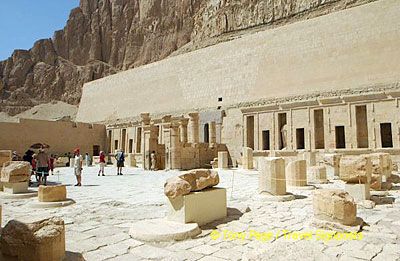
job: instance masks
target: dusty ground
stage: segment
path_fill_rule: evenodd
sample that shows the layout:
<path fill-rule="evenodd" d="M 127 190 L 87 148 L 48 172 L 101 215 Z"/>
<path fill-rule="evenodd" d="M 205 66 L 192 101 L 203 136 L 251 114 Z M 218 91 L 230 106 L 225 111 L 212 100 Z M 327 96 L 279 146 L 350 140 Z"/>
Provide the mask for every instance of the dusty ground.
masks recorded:
<path fill-rule="evenodd" d="M 66 221 L 66 237 L 69 260 L 80 260 L 80 252 L 86 260 L 160 260 L 238 260 L 242 259 L 311 260 L 400 260 L 400 191 L 398 186 L 390 194 L 396 201 L 392 204 L 378 205 L 373 209 L 358 208 L 358 216 L 371 226 L 364 228 L 362 240 L 318 240 L 315 229 L 307 227 L 307 223 L 312 217 L 312 191 L 292 191 L 300 198 L 293 201 L 280 203 L 263 203 L 256 199 L 258 177 L 256 172 L 246 172 L 238 170 L 220 171 L 221 187 L 227 188 L 229 215 L 228 219 L 222 222 L 216 222 L 216 232 L 210 227 L 203 229 L 203 234 L 195 239 L 181 242 L 156 244 L 144 243 L 131 239 L 128 234 L 129 226 L 137 220 L 159 218 L 165 215 L 165 197 L 163 193 L 163 184 L 166 178 L 179 173 L 171 171 L 150 172 L 137 169 L 125 169 L 125 176 L 116 176 L 114 167 L 106 168 L 107 176 L 98 178 L 96 166 L 84 169 L 83 187 L 74 187 L 74 177 L 70 168 L 57 168 L 57 175 L 50 177 L 51 181 L 67 184 L 68 197 L 74 199 L 76 204 L 63 208 L 46 210 L 28 208 L 27 204 L 36 199 L 13 200 L 2 200 L 3 208 L 3 226 L 11 219 L 28 220 L 59 216 Z M 259 232 L 276 232 L 285 230 L 290 231 L 311 232 L 314 236 L 309 240 L 293 240 L 283 236 L 264 241 L 248 237 L 252 230 Z M 233 232 L 245 232 L 246 239 L 233 239 Z M 321 187 L 343 187 L 342 182 L 336 181 Z M 248 206 L 247 213 L 242 213 Z M 216 240 L 210 236 L 215 234 Z"/>

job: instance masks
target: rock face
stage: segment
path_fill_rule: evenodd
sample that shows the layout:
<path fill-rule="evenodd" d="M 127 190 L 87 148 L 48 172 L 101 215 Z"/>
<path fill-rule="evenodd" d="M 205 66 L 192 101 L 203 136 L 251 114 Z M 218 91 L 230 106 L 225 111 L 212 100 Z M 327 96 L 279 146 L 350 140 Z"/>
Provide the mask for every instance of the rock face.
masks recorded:
<path fill-rule="evenodd" d="M 215 171 L 204 169 L 196 169 L 184 173 L 176 177 L 171 177 L 173 178 L 168 179 L 164 185 L 164 192 L 167 197 L 171 198 L 175 198 L 179 196 L 186 195 L 193 191 L 199 191 L 217 185 L 219 182 L 219 174 Z"/>
<path fill-rule="evenodd" d="M 340 179 L 348 183 L 371 183 L 372 165 L 371 158 L 367 155 L 361 155 L 359 156 L 343 156 L 340 161 Z"/>
<path fill-rule="evenodd" d="M 81 0 L 79 6 L 71 11 L 69 19 L 64 29 L 55 32 L 54 37 L 37 41 L 30 50 L 15 50 L 11 57 L 0 63 L 0 97 L 2 101 L 0 109 L 14 115 L 40 103 L 46 103 L 52 100 L 59 100 L 76 105 L 80 100 L 82 84 L 124 70 L 136 67 L 165 58 L 174 52 L 179 53 L 186 52 L 227 40 L 238 35 L 237 31 L 252 28 L 258 25 L 281 25 L 326 14 L 331 12 L 374 1 L 375 0 L 281 0 L 277 1 L 265 0 L 198 0 L 186 1 L 170 0 L 166 1 L 158 0 L 141 1 L 137 0 Z"/>
<path fill-rule="evenodd" d="M 63 260 L 65 253 L 65 232 L 64 221 L 58 218 L 51 218 L 42 221 L 26 224 L 12 219 L 3 229 L 1 232 L 1 237 L 0 241 L 2 254 L 8 256 L 18 257 L 18 260 L 45 261 L 50 261 Z"/>
<path fill-rule="evenodd" d="M 356 223 L 356 205 L 353 198 L 348 193 L 341 190 L 337 190 L 321 189 L 314 192 L 313 202 L 314 216 L 319 219 L 328 221 L 332 222 L 336 222 L 340 223 L 344 225 L 352 225 Z"/>
<path fill-rule="evenodd" d="M 38 198 L 39 202 L 52 202 L 65 201 L 67 197 L 66 185 L 58 185 L 56 186 L 39 186 L 38 193 Z"/>
<path fill-rule="evenodd" d="M 9 183 L 13 183 L 24 182 L 28 181 L 31 173 L 31 167 L 29 163 L 28 162 L 20 161 L 11 161 L 6 163 L 2 166 L 4 166 L 1 171 L 1 182 Z"/>

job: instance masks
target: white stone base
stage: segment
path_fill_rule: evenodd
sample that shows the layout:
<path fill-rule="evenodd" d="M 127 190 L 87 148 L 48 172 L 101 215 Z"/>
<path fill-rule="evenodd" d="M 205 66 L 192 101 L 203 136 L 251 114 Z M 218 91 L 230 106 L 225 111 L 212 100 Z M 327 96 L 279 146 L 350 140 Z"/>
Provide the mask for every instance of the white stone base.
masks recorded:
<path fill-rule="evenodd" d="M 295 190 L 312 190 L 316 189 L 315 186 L 311 185 L 306 185 L 308 186 L 287 186 L 287 190 L 289 191 L 290 189 L 290 191 Z"/>
<path fill-rule="evenodd" d="M 356 223 L 352 226 L 347 226 L 339 223 L 333 222 L 317 219 L 313 217 L 306 225 L 306 226 L 329 231 L 342 232 L 348 233 L 355 232 L 359 232 L 362 228 L 363 223 L 364 225 L 364 221 L 360 218 L 356 218 Z"/>
<path fill-rule="evenodd" d="M 24 193 L 12 194 L 7 193 L 3 192 L 0 192 L 0 198 L 5 199 L 21 199 L 26 198 L 37 197 L 38 193 L 36 191 L 32 191 L 28 190 L 28 191 Z"/>
<path fill-rule="evenodd" d="M 29 207 L 34 208 L 50 208 L 65 207 L 71 205 L 75 203 L 75 201 L 71 199 L 68 199 L 64 201 L 52 202 L 33 202 L 28 205 Z"/>
<path fill-rule="evenodd" d="M 152 220 L 145 220 L 139 221 L 133 224 L 129 230 L 129 234 L 132 238 L 143 241 L 152 242 L 178 241 L 193 238 L 202 233 L 197 223 L 192 223 L 184 224 L 163 219 L 154 219 Z"/>
<path fill-rule="evenodd" d="M 24 193 L 28 192 L 28 182 L 21 182 L 19 183 L 3 183 L 3 191 L 6 193 L 11 194 L 15 194 Z"/>
<path fill-rule="evenodd" d="M 295 196 L 292 194 L 288 193 L 285 195 L 273 195 L 267 192 L 263 192 L 259 194 L 254 196 L 254 199 L 257 200 L 272 202 L 281 202 L 290 201 L 295 199 Z"/>
<path fill-rule="evenodd" d="M 354 198 L 356 202 L 360 201 L 369 200 L 370 198 L 370 185 L 368 184 L 345 184 L 345 191 L 347 192 Z"/>
<path fill-rule="evenodd" d="M 216 220 L 225 218 L 227 215 L 227 211 L 226 188 L 210 188 L 197 192 L 193 192 L 187 195 L 178 197 L 174 199 L 168 199 L 168 213 L 167 220 L 182 223 L 196 223 L 200 226 L 212 222 Z"/>

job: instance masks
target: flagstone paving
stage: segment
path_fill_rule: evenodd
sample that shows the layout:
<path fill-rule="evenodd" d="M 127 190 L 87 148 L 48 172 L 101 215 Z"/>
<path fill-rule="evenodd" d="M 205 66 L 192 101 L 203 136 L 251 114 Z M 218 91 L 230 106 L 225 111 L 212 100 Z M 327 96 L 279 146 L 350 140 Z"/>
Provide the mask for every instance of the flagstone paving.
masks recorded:
<path fill-rule="evenodd" d="M 166 215 L 166 198 L 163 193 L 163 184 L 166 179 L 180 173 L 176 171 L 161 171 L 153 172 L 130 168 L 125 168 L 124 176 L 115 176 L 115 167 L 106 167 L 106 177 L 97 177 L 97 166 L 83 169 L 83 187 L 74 187 L 75 178 L 71 168 L 58 168 L 55 175 L 50 177 L 49 181 L 67 184 L 68 197 L 75 200 L 76 204 L 67 207 L 54 209 L 30 209 L 28 203 L 37 199 L 2 200 L 3 208 L 3 225 L 12 219 L 29 221 L 56 216 L 62 217 L 66 224 L 66 246 L 69 260 L 111 260 L 281 260 L 400 260 L 400 191 L 399 183 L 389 195 L 395 199 L 393 204 L 378 205 L 373 209 L 358 208 L 358 214 L 369 226 L 364 227 L 361 240 L 322 240 L 315 228 L 309 228 L 307 224 L 312 218 L 312 191 L 291 191 L 297 196 L 297 200 L 286 202 L 262 202 L 256 198 L 258 178 L 256 171 L 230 170 L 220 171 L 221 182 L 219 186 L 227 188 L 228 210 L 228 218 L 203 227 L 203 233 L 195 239 L 180 242 L 160 243 L 146 243 L 131 239 L 128 233 L 131 224 L 139 220 L 160 218 Z M 338 180 L 333 183 L 318 186 L 326 188 L 343 188 L 344 184 Z M 295 239 L 302 233 L 313 233 L 310 239 Z M 297 230 L 298 234 L 288 234 Z M 263 231 L 265 238 L 260 236 Z"/>

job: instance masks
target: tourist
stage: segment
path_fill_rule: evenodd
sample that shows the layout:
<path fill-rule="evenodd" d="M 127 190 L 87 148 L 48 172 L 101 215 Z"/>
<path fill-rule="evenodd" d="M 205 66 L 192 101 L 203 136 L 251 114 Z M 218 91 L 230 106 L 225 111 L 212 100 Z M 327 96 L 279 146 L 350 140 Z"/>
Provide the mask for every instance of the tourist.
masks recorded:
<path fill-rule="evenodd" d="M 105 159 L 105 155 L 103 151 L 100 151 L 100 155 L 99 164 L 100 168 L 98 174 L 99 177 L 102 172 L 102 176 L 105 176 L 104 171 L 104 170 L 106 163 Z"/>
<path fill-rule="evenodd" d="M 44 148 L 40 148 L 42 149 L 39 149 L 39 152 L 36 157 L 37 161 L 37 171 L 38 181 L 38 185 L 41 185 L 43 181 L 43 185 L 47 186 L 47 177 L 49 174 L 49 164 L 48 166 L 49 159 L 48 155 L 45 151 Z"/>
<path fill-rule="evenodd" d="M 54 172 L 54 165 L 55 157 L 52 153 L 49 159 L 49 169 L 51 173 L 51 175 L 54 175 L 53 170 Z"/>
<path fill-rule="evenodd" d="M 83 168 L 82 169 L 83 162 L 83 158 L 81 154 L 80 153 L 80 149 L 78 148 L 77 147 L 74 151 L 74 173 L 76 177 L 77 181 L 77 184 L 74 186 L 81 186 L 81 176 Z"/>
<path fill-rule="evenodd" d="M 151 156 L 150 154 L 151 165 L 150 170 L 154 171 L 157 170 L 156 167 L 156 155 L 155 151 L 152 151 Z"/>
<path fill-rule="evenodd" d="M 85 159 L 86 167 L 89 167 L 91 164 L 91 158 L 89 154 L 90 153 L 86 153 L 85 155 Z"/>
<path fill-rule="evenodd" d="M 12 161 L 19 161 L 20 158 L 16 151 L 13 151 L 12 154 Z"/>
<path fill-rule="evenodd" d="M 29 178 L 29 186 L 31 186 L 32 185 L 31 178 L 32 175 L 36 175 L 35 174 L 33 166 L 33 156 L 34 152 L 31 150 L 27 150 L 24 155 L 23 157 L 23 161 L 28 162 L 30 163 L 32 170 L 31 169 L 31 174 Z"/>
<path fill-rule="evenodd" d="M 122 150 L 118 150 L 117 155 L 116 153 L 115 158 L 117 161 L 117 175 L 123 175 L 122 172 L 122 168 L 124 167 L 124 163 L 125 159 L 124 152 Z"/>
<path fill-rule="evenodd" d="M 33 153 L 31 162 L 32 170 L 32 174 L 34 175 L 37 182 L 39 181 L 37 174 L 37 165 L 36 154 L 34 154 Z"/>

